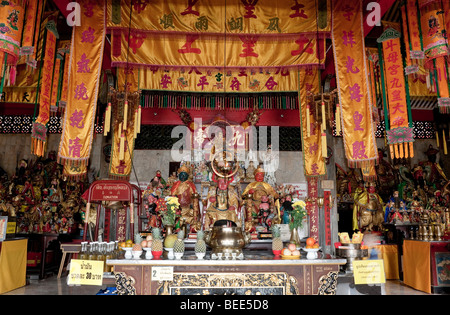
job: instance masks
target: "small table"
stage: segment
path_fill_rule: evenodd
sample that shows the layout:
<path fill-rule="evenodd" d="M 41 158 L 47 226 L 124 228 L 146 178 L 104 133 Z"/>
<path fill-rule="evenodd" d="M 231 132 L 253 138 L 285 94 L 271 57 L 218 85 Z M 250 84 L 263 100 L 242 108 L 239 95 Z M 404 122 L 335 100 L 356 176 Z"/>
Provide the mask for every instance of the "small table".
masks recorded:
<path fill-rule="evenodd" d="M 81 250 L 81 244 L 77 243 L 61 243 L 60 247 L 62 251 L 62 256 L 58 274 L 57 278 L 59 279 L 60 278 L 65 265 L 65 262 L 66 256 L 68 253 L 71 257 L 73 253 L 74 254 L 79 254 Z"/>

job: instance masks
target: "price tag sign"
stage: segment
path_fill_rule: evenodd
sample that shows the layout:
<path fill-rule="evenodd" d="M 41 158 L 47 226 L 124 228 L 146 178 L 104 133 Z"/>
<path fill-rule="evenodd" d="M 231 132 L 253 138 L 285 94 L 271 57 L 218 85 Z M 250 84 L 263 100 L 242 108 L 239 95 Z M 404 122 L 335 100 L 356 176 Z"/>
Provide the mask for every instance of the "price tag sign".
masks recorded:
<path fill-rule="evenodd" d="M 174 268 L 169 266 L 165 266 L 163 267 L 152 267 L 152 281 L 173 281 L 173 272 Z"/>
<path fill-rule="evenodd" d="M 80 260 L 72 259 L 70 265 L 70 270 L 68 278 L 68 285 L 90 285 L 101 286 L 103 281 L 104 262 L 102 261 Z"/>
<path fill-rule="evenodd" d="M 355 284 L 378 284 L 385 283 L 385 276 L 384 265 L 383 260 L 353 260 L 354 276 L 354 280 Z"/>

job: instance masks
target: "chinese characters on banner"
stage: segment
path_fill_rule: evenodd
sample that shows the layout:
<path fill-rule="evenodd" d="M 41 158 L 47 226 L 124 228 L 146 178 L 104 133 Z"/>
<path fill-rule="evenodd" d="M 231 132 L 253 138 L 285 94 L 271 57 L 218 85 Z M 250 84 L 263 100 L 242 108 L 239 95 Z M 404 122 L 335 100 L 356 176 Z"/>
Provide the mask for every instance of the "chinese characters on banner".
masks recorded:
<path fill-rule="evenodd" d="M 332 36 L 340 107 L 345 152 L 350 168 L 366 168 L 375 164 L 377 159 L 377 151 L 373 127 L 372 110 L 369 100 L 370 90 L 366 70 L 365 48 L 363 34 L 362 1 L 333 1 L 334 6 L 332 10 L 333 18 Z M 372 176 L 365 176 L 365 180 L 373 180 Z"/>
<path fill-rule="evenodd" d="M 107 30 L 115 29 L 128 30 L 131 20 L 131 28 L 147 33 L 158 33 L 169 31 L 177 35 L 191 33 L 214 35 L 226 33 L 230 36 L 238 36 L 242 34 L 255 34 L 279 37 L 296 33 L 317 34 L 322 38 L 329 35 L 331 22 L 330 0 L 294 0 L 290 1 L 280 0 L 201 0 L 144 1 L 124 0 L 120 1 L 107 0 Z M 132 8 L 132 16 L 130 20 L 130 8 Z"/>
<path fill-rule="evenodd" d="M 58 159 L 61 164 L 69 164 L 73 167 L 64 168 L 65 175 L 78 178 L 81 174 L 69 172 L 75 166 L 83 171 L 82 176 L 86 175 L 86 169 L 90 156 L 93 138 L 95 117 L 102 64 L 105 35 L 104 23 L 105 19 L 104 1 L 93 1 L 85 0 L 80 2 L 81 12 L 80 16 L 81 24 L 73 27 L 70 61 L 70 69 L 68 91 L 68 96 L 61 139 L 58 152 Z"/>
<path fill-rule="evenodd" d="M 386 133 L 391 153 L 391 157 L 400 158 L 409 158 L 414 156 L 413 151 L 413 143 L 414 141 L 413 130 L 409 115 L 409 108 L 407 96 L 406 82 L 404 76 L 403 58 L 401 52 L 401 44 L 400 40 L 401 34 L 399 30 L 401 26 L 390 23 L 385 26 L 385 30 L 377 41 L 382 44 L 382 65 L 384 69 L 384 77 L 385 85 L 383 90 L 386 90 L 387 102 L 389 117 L 389 124 L 386 128 Z"/>
<path fill-rule="evenodd" d="M 50 119 L 50 112 L 53 82 L 53 75 L 55 63 L 56 47 L 56 42 L 59 37 L 56 28 L 56 23 L 53 21 L 49 21 L 46 26 L 45 55 L 42 67 L 42 71 L 40 92 L 39 101 L 40 105 L 39 110 L 39 115 L 33 124 L 32 131 L 32 146 L 31 150 L 33 154 L 40 157 L 44 156 L 45 150 L 45 144 L 47 140 L 47 126 L 46 126 Z"/>
<path fill-rule="evenodd" d="M 301 69 L 299 73 L 300 89 L 299 93 L 300 101 L 300 119 L 302 126 L 302 136 L 304 164 L 305 177 L 317 177 L 326 175 L 326 169 L 322 151 L 322 130 L 320 122 L 316 121 L 314 113 L 307 110 L 309 100 L 308 97 L 308 93 L 317 94 L 319 93 L 319 69 Z M 307 123 L 309 123 L 309 134 Z M 310 118 L 306 118 L 308 114 Z"/>

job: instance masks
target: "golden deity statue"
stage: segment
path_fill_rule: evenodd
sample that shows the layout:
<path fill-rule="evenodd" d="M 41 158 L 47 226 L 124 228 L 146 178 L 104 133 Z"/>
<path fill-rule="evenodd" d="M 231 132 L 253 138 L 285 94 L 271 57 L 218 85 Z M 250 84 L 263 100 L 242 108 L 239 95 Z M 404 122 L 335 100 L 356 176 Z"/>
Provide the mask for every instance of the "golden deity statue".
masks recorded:
<path fill-rule="evenodd" d="M 181 211 L 181 216 L 184 220 L 185 223 L 189 224 L 191 232 L 195 232 L 200 230 L 201 226 L 199 206 L 199 196 L 196 189 L 195 184 L 189 179 L 190 173 L 190 168 L 184 165 L 179 168 L 178 173 L 179 180 L 174 183 L 171 189 L 171 195 L 178 197 L 180 205 Z"/>
<path fill-rule="evenodd" d="M 267 207 L 267 209 L 274 209 L 274 205 L 275 201 L 279 197 L 277 192 L 275 190 L 271 185 L 264 181 L 265 172 L 260 166 L 255 170 L 254 175 L 255 181 L 249 184 L 245 189 L 243 193 L 243 198 L 245 198 L 245 231 L 250 232 L 254 232 L 258 223 L 258 216 L 261 211 L 265 211 Z"/>
<path fill-rule="evenodd" d="M 210 186 L 206 202 L 206 208 L 204 228 L 206 230 L 211 229 L 215 222 L 221 220 L 226 220 L 234 222 L 237 226 L 241 226 L 238 219 L 238 214 L 240 203 L 239 197 L 234 187 L 229 184 L 233 181 L 222 178 L 215 179 L 215 175 L 212 180 L 216 182 L 216 185 L 212 185 Z"/>
<path fill-rule="evenodd" d="M 376 193 L 375 183 L 371 182 L 369 185 L 368 190 L 364 189 L 354 195 L 353 225 L 353 230 L 359 230 L 365 232 L 370 232 L 374 230 L 375 226 L 379 232 L 382 230 L 382 225 L 384 221 L 384 217 L 383 202 L 382 198 Z"/>
<path fill-rule="evenodd" d="M 240 226 L 238 215 L 240 207 L 240 198 L 235 188 L 236 187 L 230 184 L 234 181 L 234 177 L 239 170 L 239 164 L 235 156 L 234 156 L 229 152 L 220 150 L 222 151 L 215 151 L 212 155 L 211 161 L 212 177 L 212 184 L 209 189 L 207 198 L 205 201 L 205 208 L 206 206 L 204 227 L 205 231 L 211 229 L 216 221 L 223 220 L 232 221 L 238 226 Z"/>

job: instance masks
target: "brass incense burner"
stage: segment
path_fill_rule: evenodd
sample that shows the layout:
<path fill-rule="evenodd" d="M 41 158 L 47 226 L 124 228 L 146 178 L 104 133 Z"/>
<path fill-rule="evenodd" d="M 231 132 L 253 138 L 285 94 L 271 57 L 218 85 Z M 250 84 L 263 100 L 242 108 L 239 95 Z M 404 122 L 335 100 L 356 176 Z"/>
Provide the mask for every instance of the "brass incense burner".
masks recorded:
<path fill-rule="evenodd" d="M 244 233 L 241 227 L 237 227 L 234 222 L 226 220 L 218 220 L 210 231 L 205 231 L 205 241 L 208 246 L 212 248 L 212 253 L 211 255 L 212 259 L 243 259 L 243 248 L 251 242 L 251 233 Z"/>

